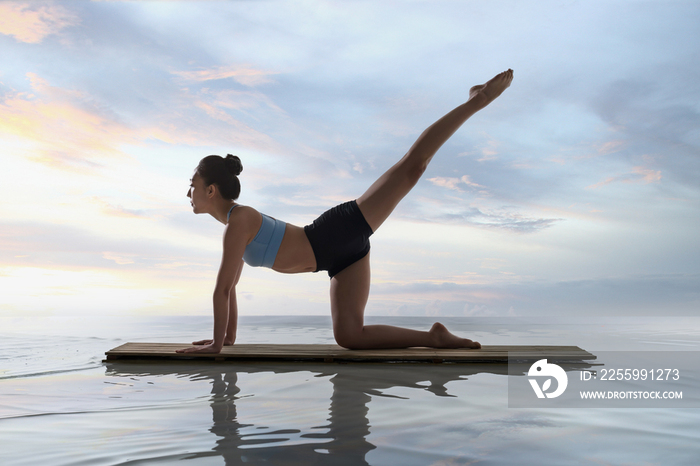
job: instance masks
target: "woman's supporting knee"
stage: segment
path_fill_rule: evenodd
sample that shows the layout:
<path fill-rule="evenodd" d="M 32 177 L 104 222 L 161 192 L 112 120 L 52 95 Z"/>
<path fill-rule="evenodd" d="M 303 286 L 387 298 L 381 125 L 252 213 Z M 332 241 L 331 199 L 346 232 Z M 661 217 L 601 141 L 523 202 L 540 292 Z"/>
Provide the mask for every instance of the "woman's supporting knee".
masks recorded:
<path fill-rule="evenodd" d="M 342 347 L 348 349 L 361 349 L 362 347 L 361 340 L 362 342 L 362 329 L 357 330 L 341 329 L 343 330 L 334 329 L 334 337 L 337 344 Z"/>

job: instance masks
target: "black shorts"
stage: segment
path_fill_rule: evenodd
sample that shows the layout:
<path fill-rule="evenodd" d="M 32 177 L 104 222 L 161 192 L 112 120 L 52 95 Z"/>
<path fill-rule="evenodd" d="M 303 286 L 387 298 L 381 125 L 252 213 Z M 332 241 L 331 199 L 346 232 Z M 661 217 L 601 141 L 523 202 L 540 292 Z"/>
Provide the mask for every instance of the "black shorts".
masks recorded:
<path fill-rule="evenodd" d="M 353 200 L 339 205 L 325 212 L 310 225 L 305 226 L 304 230 L 313 250 L 317 264 L 317 271 L 326 270 L 331 278 L 344 269 L 367 255 L 370 249 L 369 237 L 374 233 L 358 207 L 357 202 Z"/>

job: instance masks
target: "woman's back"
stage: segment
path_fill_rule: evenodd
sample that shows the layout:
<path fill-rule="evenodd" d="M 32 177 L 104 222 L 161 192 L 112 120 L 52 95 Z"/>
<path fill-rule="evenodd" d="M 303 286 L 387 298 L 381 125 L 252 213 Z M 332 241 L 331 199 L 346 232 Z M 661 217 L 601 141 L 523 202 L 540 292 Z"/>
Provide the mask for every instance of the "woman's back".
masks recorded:
<path fill-rule="evenodd" d="M 303 228 L 287 223 L 271 220 L 276 223 L 285 225 L 276 256 L 271 268 L 277 272 L 288 273 L 298 273 L 316 271 L 316 262 L 313 251 Z M 259 233 L 266 233 L 267 225 L 264 225 L 264 219 L 262 214 L 252 207 L 239 205 L 231 211 L 227 227 L 235 229 L 243 225 L 251 225 L 255 227 L 246 232 L 249 241 L 246 245 L 248 250 Z M 277 236 L 277 232 L 273 232 L 272 236 Z M 273 243 L 279 238 L 272 238 Z"/>

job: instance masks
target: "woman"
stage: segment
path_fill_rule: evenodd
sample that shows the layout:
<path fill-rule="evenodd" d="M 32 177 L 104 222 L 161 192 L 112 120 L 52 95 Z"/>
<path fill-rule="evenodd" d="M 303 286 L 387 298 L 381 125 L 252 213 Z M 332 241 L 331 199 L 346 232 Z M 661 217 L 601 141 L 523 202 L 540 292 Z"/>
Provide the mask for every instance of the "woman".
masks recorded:
<path fill-rule="evenodd" d="M 219 353 L 224 345 L 233 345 L 235 341 L 238 315 L 235 287 L 240 277 L 244 261 L 250 265 L 269 267 L 278 272 L 295 273 L 327 270 L 330 277 L 331 310 L 335 340 L 341 346 L 352 349 L 402 348 L 417 346 L 441 348 L 480 348 L 480 343 L 452 335 L 441 323 L 435 323 L 429 331 L 420 331 L 384 325 L 364 325 L 363 318 L 370 287 L 369 236 L 379 228 L 401 200 L 418 181 L 435 153 L 467 119 L 490 103 L 509 86 L 514 73 L 509 69 L 484 84 L 471 88 L 468 101 L 444 116 L 423 132 L 403 158 L 385 173 L 358 199 L 338 206 L 321 215 L 314 223 L 303 228 L 288 224 L 262 214 L 250 207 L 237 204 L 240 186 L 237 176 L 243 169 L 240 160 L 231 154 L 226 157 L 210 156 L 202 159 L 192 179 L 188 195 L 195 213 L 208 213 L 224 225 L 223 256 L 213 296 L 214 320 L 213 339 L 194 342 L 194 346 L 177 352 Z"/>

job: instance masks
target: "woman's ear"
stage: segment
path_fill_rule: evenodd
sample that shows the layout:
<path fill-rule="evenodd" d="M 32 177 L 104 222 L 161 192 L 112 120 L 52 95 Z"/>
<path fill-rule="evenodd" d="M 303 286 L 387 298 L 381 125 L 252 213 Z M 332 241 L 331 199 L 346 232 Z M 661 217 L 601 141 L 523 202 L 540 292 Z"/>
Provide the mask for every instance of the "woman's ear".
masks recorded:
<path fill-rule="evenodd" d="M 210 199 L 211 198 L 215 195 L 217 188 L 215 184 L 212 184 L 207 187 L 207 195 Z"/>

